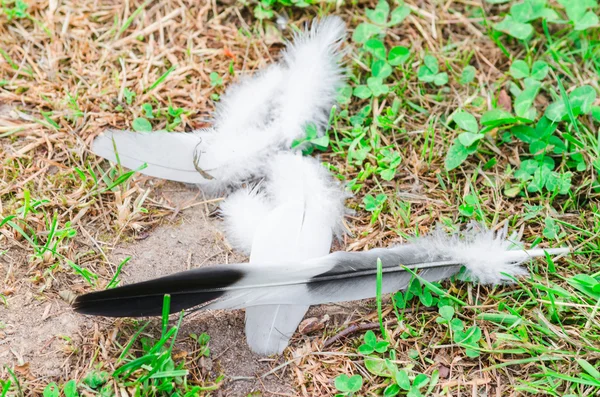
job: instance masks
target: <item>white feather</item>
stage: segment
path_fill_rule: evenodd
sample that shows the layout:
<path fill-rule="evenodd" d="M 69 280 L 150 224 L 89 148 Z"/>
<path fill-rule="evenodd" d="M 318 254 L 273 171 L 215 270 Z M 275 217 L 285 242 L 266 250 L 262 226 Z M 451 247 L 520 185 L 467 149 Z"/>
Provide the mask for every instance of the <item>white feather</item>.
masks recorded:
<path fill-rule="evenodd" d="M 330 109 L 334 103 L 337 89 L 343 84 L 344 78 L 340 64 L 339 46 L 345 35 L 345 24 L 339 17 L 329 17 L 319 21 L 315 20 L 309 29 L 296 36 L 293 43 L 289 43 L 283 57 L 283 63 L 269 68 L 265 72 L 244 80 L 231 88 L 218 109 L 218 115 L 215 127 L 217 132 L 211 144 L 207 146 L 207 153 L 212 152 L 222 160 L 222 169 L 215 173 L 215 179 L 211 184 L 217 184 L 219 180 L 231 185 L 238 185 L 246 181 L 263 177 L 267 171 L 262 165 L 282 151 L 288 151 L 293 141 L 305 136 L 305 127 L 312 122 L 321 128 L 327 123 Z M 323 127 L 318 131 L 323 134 Z"/>
<path fill-rule="evenodd" d="M 325 255 L 330 251 L 332 233 L 330 228 L 323 224 L 312 214 L 307 211 L 301 196 L 291 201 L 277 206 L 261 224 L 254 237 L 250 259 L 250 264 L 257 263 L 280 263 L 287 261 L 290 257 L 308 259 Z M 247 308 L 245 329 L 247 343 L 255 353 L 265 355 L 278 354 L 282 352 L 308 309 L 309 305 L 256 305 Z"/>
<path fill-rule="evenodd" d="M 269 157 L 269 146 L 273 138 L 250 129 L 242 134 L 219 134 L 212 130 L 205 130 L 189 133 L 170 132 L 160 131 L 144 133 L 110 130 L 96 137 L 91 148 L 95 154 L 114 162 L 120 161 L 121 165 L 130 169 L 138 169 L 146 164 L 146 168 L 139 170 L 142 174 L 174 181 L 197 184 L 208 194 L 222 193 L 228 186 L 241 184 L 247 180 L 265 173 L 265 158 Z"/>
<path fill-rule="evenodd" d="M 274 209 L 260 223 L 253 236 L 250 263 L 285 263 L 291 258 L 298 260 L 305 260 L 326 255 L 330 249 L 334 230 L 341 223 L 346 195 L 321 165 L 314 159 L 288 153 L 275 156 L 269 164 L 264 190 Z M 248 307 L 246 313 L 246 336 L 248 344 L 254 352 L 265 355 L 281 353 L 288 343 L 309 306 L 289 304 L 291 305 L 269 305 Z"/>
<path fill-rule="evenodd" d="M 136 169 L 145 163 L 149 166 L 140 172 L 147 175 L 178 181 L 199 184 L 206 193 L 221 193 L 229 187 L 237 187 L 246 182 L 262 178 L 266 173 L 265 165 L 269 158 L 282 151 L 289 151 L 293 140 L 304 136 L 304 129 L 309 122 L 323 126 L 335 99 L 335 91 L 344 79 L 339 64 L 339 45 L 344 36 L 344 23 L 338 17 L 330 17 L 313 23 L 310 29 L 296 37 L 296 44 L 289 44 L 281 62 L 242 80 L 228 89 L 218 105 L 213 130 L 188 134 L 160 132 L 137 134 L 130 132 L 111 131 L 96 138 L 92 148 L 94 153 L 112 161 L 117 160 L 111 140 L 115 140 L 123 166 Z"/>
<path fill-rule="evenodd" d="M 290 257 L 308 259 L 325 255 L 330 251 L 332 232 L 306 211 L 300 196 L 300 200 L 296 200 L 277 206 L 261 224 L 254 237 L 250 259 L 250 265 L 257 263 L 270 263 L 275 264 L 287 261 Z M 259 354 L 268 355 L 281 353 L 298 326 L 309 307 L 309 305 L 256 305 L 247 308 L 245 330 L 247 342 L 252 351 Z"/>
<path fill-rule="evenodd" d="M 226 236 L 232 247 L 244 253 L 249 254 L 251 250 L 251 245 L 258 226 L 265 222 L 268 213 L 278 207 L 291 203 L 300 203 L 305 212 L 311 214 L 318 214 L 321 224 L 330 229 L 337 236 L 343 235 L 343 217 L 347 211 L 344 202 L 350 196 L 320 163 L 317 159 L 306 157 L 291 153 L 281 153 L 274 156 L 265 166 L 266 180 L 254 188 L 243 188 L 230 195 L 220 205 L 221 213 L 223 217 Z"/>

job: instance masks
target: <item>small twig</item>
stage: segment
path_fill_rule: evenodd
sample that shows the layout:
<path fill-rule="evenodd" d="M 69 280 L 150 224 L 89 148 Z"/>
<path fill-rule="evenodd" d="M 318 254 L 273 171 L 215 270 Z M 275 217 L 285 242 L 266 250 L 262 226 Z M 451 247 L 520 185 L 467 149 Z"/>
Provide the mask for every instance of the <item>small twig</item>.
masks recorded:
<path fill-rule="evenodd" d="M 323 347 L 327 347 L 347 336 L 357 332 L 369 330 L 379 328 L 379 322 L 371 322 L 369 323 L 359 324 L 355 324 L 349 327 L 328 339 L 323 343 Z M 417 311 L 433 311 L 437 310 L 437 307 L 422 307 Z M 398 319 L 391 319 L 393 320 L 388 320 L 383 324 L 386 326 L 395 322 L 398 322 Z M 402 314 L 410 313 L 416 310 L 410 308 L 403 310 Z"/>
<path fill-rule="evenodd" d="M 51 344 L 54 340 L 55 340 L 56 336 L 52 336 L 42 347 L 39 351 L 39 353 L 43 353 Z"/>
<path fill-rule="evenodd" d="M 323 347 L 327 347 L 347 336 L 357 332 L 375 329 L 379 328 L 379 322 L 371 322 L 369 323 L 359 324 L 355 324 L 351 326 L 340 332 L 334 336 L 328 339 L 324 342 Z M 392 322 L 398 320 L 389 320 L 385 322 L 385 326 L 386 325 Z"/>
<path fill-rule="evenodd" d="M 233 382 L 238 381 L 255 381 L 256 379 L 255 377 L 243 376 L 232 376 L 228 378 L 230 379 L 229 380 Z"/>

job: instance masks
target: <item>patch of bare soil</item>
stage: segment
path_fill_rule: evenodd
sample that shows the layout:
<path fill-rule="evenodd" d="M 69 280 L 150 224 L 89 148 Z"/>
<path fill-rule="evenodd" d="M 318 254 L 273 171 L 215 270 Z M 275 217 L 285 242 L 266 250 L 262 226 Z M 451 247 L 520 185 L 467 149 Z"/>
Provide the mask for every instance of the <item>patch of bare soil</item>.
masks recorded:
<path fill-rule="evenodd" d="M 4 304 L 0 304 L 0 363 L 15 367 L 17 373 L 29 380 L 34 379 L 37 375 L 50 378 L 59 378 L 68 372 L 65 367 L 69 361 L 73 346 L 81 343 L 81 331 L 85 332 L 85 319 L 73 312 L 68 305 L 58 296 L 41 292 L 44 286 L 33 286 L 31 279 L 25 276 L 27 264 L 26 256 L 14 249 L 0 257 L 0 277 L 3 287 L 0 291 L 4 296 Z M 0 376 L 6 376 L 5 368 L 0 368 Z M 19 281 L 15 283 L 11 282 L 13 278 Z"/>
<path fill-rule="evenodd" d="M 0 362 L 16 367 L 21 375 L 33 382 L 44 379 L 65 380 L 85 375 L 83 367 L 93 368 L 94 362 L 84 362 L 90 351 L 97 348 L 89 344 L 99 340 L 98 335 L 109 335 L 117 329 L 122 330 L 123 320 L 88 317 L 74 313 L 67 302 L 57 293 L 41 291 L 41 287 L 35 286 L 27 276 L 27 261 L 25 256 L 14 254 L 20 251 L 12 246 L 8 253 L 0 257 L 1 268 L 0 279 L 10 286 L 10 291 L 4 291 L 7 305 L 0 304 Z M 209 208 L 202 203 L 180 213 L 176 224 L 160 226 L 142 239 L 116 247 L 108 257 L 116 265 L 129 255 L 131 259 L 124 267 L 121 279 L 124 283 L 137 282 L 193 268 L 215 264 L 247 261 L 244 257 L 233 253 L 228 247 L 219 228 L 219 220 L 209 217 Z M 269 359 L 253 354 L 246 345 L 244 333 L 244 311 L 212 311 L 195 313 L 185 318 L 178 337 L 181 350 L 188 352 L 189 334 L 207 332 L 211 337 L 210 345 L 211 353 L 210 359 L 203 359 L 200 366 L 211 380 L 224 373 L 227 377 L 225 383 L 217 393 L 229 396 L 244 396 L 254 391 L 270 394 L 294 395 L 288 371 L 281 371 L 263 378 L 261 377 L 285 361 L 284 357 Z M 162 193 L 175 205 L 201 201 L 196 190 L 183 188 L 179 184 L 176 191 Z M 6 369 L 0 369 L 0 376 L 6 377 Z M 160 327 L 160 319 L 155 319 L 152 324 Z M 48 290 L 60 291 L 60 284 Z M 9 247 L 2 247 L 0 238 L 0 251 Z"/>

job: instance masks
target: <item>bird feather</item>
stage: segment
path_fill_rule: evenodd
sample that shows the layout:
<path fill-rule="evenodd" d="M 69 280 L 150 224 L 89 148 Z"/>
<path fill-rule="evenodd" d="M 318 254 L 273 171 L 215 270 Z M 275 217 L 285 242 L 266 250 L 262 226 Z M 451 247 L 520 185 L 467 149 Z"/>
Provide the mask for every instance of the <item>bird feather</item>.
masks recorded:
<path fill-rule="evenodd" d="M 246 208 L 252 210 L 250 203 L 267 198 L 273 209 L 261 219 L 256 219 L 257 225 L 252 236 L 250 263 L 284 263 L 289 256 L 301 261 L 325 255 L 330 251 L 334 228 L 339 224 L 344 213 L 343 203 L 346 195 L 343 191 L 317 160 L 288 153 L 275 156 L 269 164 L 266 181 L 253 190 L 261 189 L 262 196 L 256 195 L 250 196 L 245 194 Z M 265 355 L 281 353 L 288 343 L 309 306 L 305 305 L 261 305 L 246 308 L 246 338 L 249 346 L 254 352 Z M 233 204 L 240 198 L 237 192 L 226 200 L 222 209 L 228 233 L 228 240 L 231 234 L 250 237 L 251 230 L 245 220 L 255 216 L 240 214 L 241 209 Z"/>
<path fill-rule="evenodd" d="M 288 259 L 285 263 L 271 264 L 235 264 L 196 269 L 166 277 L 81 296 L 76 299 L 74 306 L 77 311 L 86 314 L 138 317 L 161 314 L 163 294 L 171 294 L 172 312 L 201 305 L 203 309 L 234 309 L 264 305 L 307 305 L 356 300 L 374 297 L 376 293 L 377 260 L 381 260 L 383 272 L 382 293 L 389 293 L 407 288 L 412 275 L 404 269 L 411 269 L 428 281 L 440 281 L 454 275 L 464 266 L 474 279 L 484 283 L 504 282 L 511 276 L 525 273 L 519 265 L 534 257 L 569 253 L 569 248 L 525 250 L 512 248 L 503 230 L 496 232 L 485 231 L 464 234 L 463 240 L 454 234 L 443 238 L 441 233 L 434 236 L 435 240 L 433 244 L 430 236 L 417 239 L 411 243 L 389 248 L 380 248 L 362 252 L 337 252 L 321 257 L 299 262 Z M 454 249 L 459 240 L 461 249 Z"/>
<path fill-rule="evenodd" d="M 339 65 L 339 46 L 345 31 L 344 22 L 339 17 L 329 17 L 322 20 L 315 20 L 311 27 L 295 37 L 295 43 L 289 43 L 281 62 L 242 80 L 229 88 L 218 105 L 212 130 L 187 133 L 170 133 L 163 131 L 144 133 L 110 130 L 96 138 L 92 146 L 93 153 L 115 162 L 118 155 L 124 167 L 137 169 L 147 162 L 148 167 L 139 171 L 144 174 L 171 180 L 201 185 L 204 191 L 209 194 L 221 193 L 231 186 L 237 187 L 245 182 L 262 178 L 265 174 L 266 160 L 283 151 L 290 151 L 292 142 L 304 136 L 304 128 L 311 123 L 320 126 L 327 122 L 328 113 L 335 100 L 336 89 L 343 83 L 344 76 Z"/>

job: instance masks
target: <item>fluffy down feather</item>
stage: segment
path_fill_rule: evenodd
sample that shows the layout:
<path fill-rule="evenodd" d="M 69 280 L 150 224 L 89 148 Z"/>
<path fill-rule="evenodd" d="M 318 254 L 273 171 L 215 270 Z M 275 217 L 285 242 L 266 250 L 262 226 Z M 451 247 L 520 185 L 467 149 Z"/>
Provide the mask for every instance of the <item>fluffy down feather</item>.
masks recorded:
<path fill-rule="evenodd" d="M 450 258 L 455 262 L 463 264 L 467 271 L 468 278 L 482 284 L 499 284 L 511 281 L 511 276 L 515 277 L 528 274 L 527 270 L 520 266 L 528 257 L 515 258 L 513 254 L 517 252 L 521 253 L 525 252 L 516 240 L 514 236 L 508 237 L 506 227 L 498 231 L 489 230 L 480 224 L 472 222 L 463 230 L 450 234 L 445 233 L 441 228 L 437 228 L 429 235 L 414 240 L 413 244 L 437 255 L 441 253 Z"/>
<path fill-rule="evenodd" d="M 235 249 L 247 255 L 250 255 L 253 240 L 257 229 L 261 223 L 265 220 L 269 213 L 273 209 L 273 205 L 267 198 L 265 194 L 257 188 L 252 189 L 248 188 L 242 188 L 230 195 L 220 204 L 220 212 L 222 216 L 226 237 L 230 245 Z"/>
<path fill-rule="evenodd" d="M 284 81 L 282 97 L 278 103 L 280 107 L 278 117 L 279 123 L 284 129 L 287 138 L 286 145 L 290 145 L 294 139 L 303 136 L 306 123 L 314 123 L 318 128 L 318 132 L 322 134 L 327 123 L 330 110 L 335 101 L 336 93 L 344 81 L 344 71 L 340 65 L 341 57 L 340 47 L 345 37 L 345 23 L 338 17 L 328 17 L 315 22 L 302 33 L 295 36 L 293 42 L 288 44 L 283 56 L 283 60 L 287 70 Z"/>

